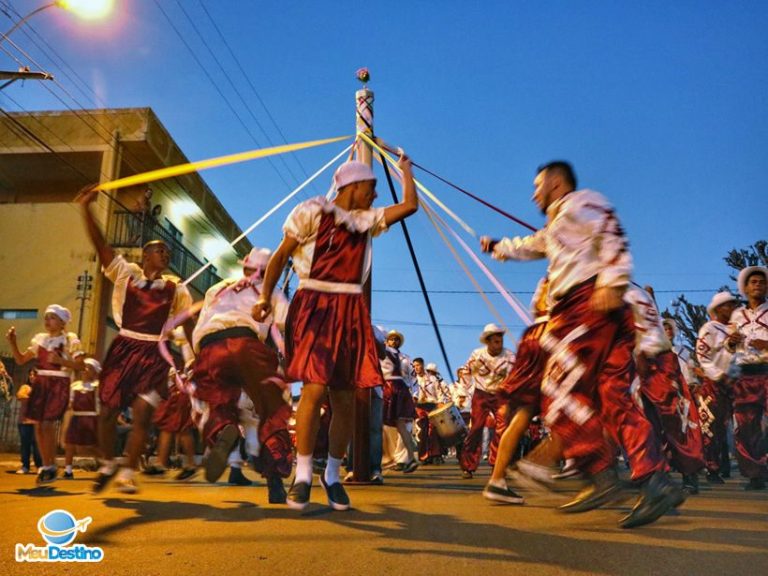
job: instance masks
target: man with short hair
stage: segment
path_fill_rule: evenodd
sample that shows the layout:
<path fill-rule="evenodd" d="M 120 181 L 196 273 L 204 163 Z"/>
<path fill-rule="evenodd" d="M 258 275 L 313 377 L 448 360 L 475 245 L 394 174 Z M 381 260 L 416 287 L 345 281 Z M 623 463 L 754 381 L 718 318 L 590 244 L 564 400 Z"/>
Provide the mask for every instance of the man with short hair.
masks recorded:
<path fill-rule="evenodd" d="M 99 389 L 100 407 L 98 433 L 103 463 L 92 489 L 94 493 L 101 492 L 115 476 L 119 492 L 134 493 L 139 491 L 134 478 L 154 411 L 167 393 L 168 363 L 161 355 L 158 345 L 166 321 L 190 306 L 193 301 L 188 290 L 177 277 L 163 274 L 170 262 L 171 250 L 162 240 L 149 241 L 143 248 L 141 265 L 128 262 L 108 245 L 91 211 L 90 205 L 99 194 L 98 190 L 83 190 L 78 197 L 86 229 L 107 278 L 113 282 L 112 310 L 113 318 L 120 332 L 109 348 L 102 369 Z M 133 424 L 127 443 L 127 465 L 118 472 L 114 454 L 116 441 L 118 415 L 128 407 L 132 408 Z M 187 322 L 184 327 L 188 340 L 191 336 L 192 322 Z"/>
<path fill-rule="evenodd" d="M 734 352 L 734 359 L 739 375 L 734 385 L 733 407 L 736 424 L 734 432 L 737 460 L 742 475 L 750 480 L 744 488 L 750 490 L 765 490 L 768 474 L 768 466 L 763 441 L 762 420 L 765 412 L 768 387 L 768 301 L 766 297 L 768 290 L 768 268 L 761 266 L 750 266 L 743 269 L 738 275 L 738 287 L 741 294 L 748 302 L 733 312 L 730 319 L 730 334 L 726 342 L 728 349 Z"/>
<path fill-rule="evenodd" d="M 289 307 L 286 338 L 287 378 L 304 382 L 296 417 L 297 459 L 296 474 L 286 502 L 291 508 L 302 510 L 308 505 L 312 483 L 312 456 L 318 428 L 321 406 L 328 392 L 332 414 L 329 435 L 329 459 L 321 479 L 332 509 L 347 510 L 351 504 L 339 476 L 340 466 L 352 433 L 352 411 L 356 387 L 371 388 L 383 385 L 369 309 L 363 294 L 363 287 L 369 275 L 371 262 L 371 240 L 397 222 L 416 212 L 418 203 L 410 160 L 402 154 L 397 165 L 402 173 L 403 201 L 383 208 L 373 208 L 376 178 L 370 167 L 360 162 L 352 161 L 342 164 L 333 175 L 337 196 L 331 202 L 320 196 L 298 204 L 287 218 L 281 243 L 270 259 L 265 275 L 262 296 L 253 309 L 254 317 L 259 321 L 271 310 L 270 299 L 277 282 L 290 257 L 299 280 L 299 286 Z"/>
<path fill-rule="evenodd" d="M 665 463 L 650 425 L 629 394 L 634 370 L 632 355 L 634 339 L 631 311 L 622 298 L 631 277 L 632 261 L 624 231 L 613 208 L 601 194 L 590 190 L 577 190 L 574 171 L 568 162 L 556 161 L 539 167 L 534 182 L 534 201 L 548 218 L 545 227 L 528 236 L 497 241 L 487 237 L 481 237 L 481 248 L 501 260 L 521 260 L 548 259 L 550 323 L 540 343 L 550 355 L 545 369 L 542 390 L 545 406 L 545 422 L 564 443 L 564 457 L 575 459 L 579 468 L 591 477 L 592 483 L 571 502 L 561 507 L 564 512 L 581 512 L 601 506 L 616 497 L 620 489 L 612 451 L 603 437 L 603 418 L 615 429 L 630 425 L 638 434 L 626 448 L 631 462 L 633 479 L 641 483 L 641 496 L 631 513 L 620 521 L 620 527 L 629 528 L 652 522 L 685 498 L 664 472 Z"/>
<path fill-rule="evenodd" d="M 707 470 L 707 481 L 711 484 L 724 484 L 721 474 L 721 457 L 723 446 L 727 444 L 727 424 L 731 408 L 730 396 L 732 383 L 728 375 L 733 355 L 725 346 L 728 335 L 728 323 L 731 315 L 738 305 L 738 298 L 725 290 L 714 295 L 707 307 L 707 311 L 711 319 L 700 328 L 696 345 L 696 354 L 703 373 L 701 386 L 696 391 L 697 401 L 701 424 L 704 457 Z"/>
<path fill-rule="evenodd" d="M 501 385 L 513 368 L 515 361 L 515 354 L 504 346 L 504 336 L 506 330 L 490 322 L 484 328 L 479 339 L 484 346 L 475 349 L 468 360 L 463 366 L 466 370 L 463 377 L 466 381 L 464 387 L 472 386 L 473 392 L 471 404 L 470 429 L 464 440 L 459 463 L 462 470 L 462 477 L 467 480 L 472 478 L 479 464 L 482 450 L 483 429 L 489 416 L 494 419 L 495 425 L 493 438 L 490 444 L 488 461 L 492 466 L 495 462 L 499 443 L 507 424 L 505 417 L 501 409 L 504 404 L 497 394 Z"/>

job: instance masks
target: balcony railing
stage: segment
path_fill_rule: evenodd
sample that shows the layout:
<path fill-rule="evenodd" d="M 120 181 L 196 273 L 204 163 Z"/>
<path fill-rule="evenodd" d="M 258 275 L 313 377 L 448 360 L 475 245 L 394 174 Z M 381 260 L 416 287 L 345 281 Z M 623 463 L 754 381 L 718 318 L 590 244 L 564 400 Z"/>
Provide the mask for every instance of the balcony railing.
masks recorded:
<path fill-rule="evenodd" d="M 115 247 L 125 248 L 134 247 L 141 247 L 150 240 L 163 240 L 171 250 L 170 269 L 182 278 L 187 278 L 205 264 L 190 252 L 171 231 L 164 227 L 151 215 L 118 210 L 114 214 L 114 225 L 111 232 L 110 244 Z M 192 281 L 192 286 L 202 293 L 221 279 L 212 268 L 208 268 L 205 272 Z"/>

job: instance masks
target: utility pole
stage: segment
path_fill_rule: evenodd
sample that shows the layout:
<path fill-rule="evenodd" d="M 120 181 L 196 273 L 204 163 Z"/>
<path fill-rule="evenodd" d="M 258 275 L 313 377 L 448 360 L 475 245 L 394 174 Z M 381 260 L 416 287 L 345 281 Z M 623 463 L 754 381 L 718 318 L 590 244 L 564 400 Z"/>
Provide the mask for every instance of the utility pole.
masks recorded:
<path fill-rule="evenodd" d="M 94 287 L 92 282 L 94 278 L 86 269 L 83 274 L 77 277 L 77 286 L 78 294 L 76 298 L 80 301 L 80 308 L 77 335 L 81 338 L 85 301 L 91 299 L 90 293 Z"/>
<path fill-rule="evenodd" d="M 353 475 L 355 483 L 370 483 L 370 441 L 371 409 L 373 390 L 369 388 L 355 390 L 354 421 L 352 445 L 353 457 Z M 367 88 L 367 82 L 371 79 L 367 68 L 362 68 L 357 71 L 357 77 L 363 84 L 363 88 L 357 91 L 355 95 L 356 107 L 356 134 L 363 133 L 373 139 L 373 115 L 374 93 Z M 370 146 L 358 137 L 355 150 L 356 160 L 372 166 L 372 151 Z M 365 283 L 364 294 L 369 310 L 372 310 L 371 297 L 372 269 Z"/>

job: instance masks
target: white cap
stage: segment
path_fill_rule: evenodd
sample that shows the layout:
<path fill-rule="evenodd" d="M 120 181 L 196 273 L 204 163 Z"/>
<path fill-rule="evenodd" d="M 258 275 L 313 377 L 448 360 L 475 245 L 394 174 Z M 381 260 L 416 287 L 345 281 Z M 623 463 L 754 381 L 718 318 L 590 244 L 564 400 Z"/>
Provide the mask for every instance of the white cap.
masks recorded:
<path fill-rule="evenodd" d="M 481 334 L 479 339 L 481 343 L 486 344 L 488 337 L 494 334 L 506 334 L 506 329 L 502 328 L 497 325 L 493 323 L 490 323 L 485 326 L 483 331 Z"/>
<path fill-rule="evenodd" d="M 84 360 L 84 364 L 85 364 L 92 367 L 94 371 L 99 375 L 102 369 L 101 365 L 96 359 L 92 358 L 87 358 Z"/>
<path fill-rule="evenodd" d="M 253 269 L 265 269 L 271 255 L 271 250 L 264 248 L 259 248 L 253 247 L 245 259 L 239 260 L 238 261 L 243 267 Z"/>
<path fill-rule="evenodd" d="M 747 298 L 746 291 L 746 284 L 748 277 L 755 273 L 762 273 L 768 282 L 768 268 L 761 266 L 750 266 L 741 270 L 738 276 L 737 283 L 739 291 L 743 297 Z"/>
<path fill-rule="evenodd" d="M 710 316 L 713 317 L 716 308 L 721 305 L 728 302 L 737 302 L 737 297 L 727 291 L 723 291 L 714 295 L 712 299 L 707 307 L 707 311 Z"/>
<path fill-rule="evenodd" d="M 55 315 L 65 323 L 68 323 L 71 319 L 71 312 L 66 308 L 57 304 L 51 304 L 45 309 L 44 315 L 51 313 Z"/>
<path fill-rule="evenodd" d="M 348 161 L 339 166 L 334 175 L 334 184 L 337 191 L 350 184 L 363 181 L 376 181 L 376 178 L 372 170 L 368 165 L 358 161 Z"/>
<path fill-rule="evenodd" d="M 425 370 L 428 371 L 437 372 L 438 370 L 436 363 L 431 362 L 426 365 Z"/>

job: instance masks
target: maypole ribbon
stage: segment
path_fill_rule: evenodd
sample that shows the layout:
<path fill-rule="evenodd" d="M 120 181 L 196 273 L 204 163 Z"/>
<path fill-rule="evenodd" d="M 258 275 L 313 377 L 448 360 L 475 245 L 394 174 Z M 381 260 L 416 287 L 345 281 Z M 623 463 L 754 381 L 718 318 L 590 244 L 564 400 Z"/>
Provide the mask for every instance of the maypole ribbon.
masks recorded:
<path fill-rule="evenodd" d="M 234 246 L 267 219 L 271 215 L 302 190 L 327 169 L 335 163 L 351 149 L 354 144 L 351 144 L 332 159 L 289 194 L 258 220 L 236 238 L 228 244 L 230 248 Z M 188 284 L 196 278 L 212 265 L 212 260 L 224 253 L 222 252 L 211 259 L 183 282 L 184 286 Z"/>
<path fill-rule="evenodd" d="M 448 214 L 469 234 L 476 238 L 479 237 L 477 233 L 451 210 L 444 204 L 428 189 L 418 180 L 414 178 L 414 182 L 417 188 L 425 194 L 429 198 L 439 206 Z M 378 152 L 384 156 L 395 169 L 399 175 L 400 170 L 395 160 L 373 140 L 363 133 L 357 135 L 375 148 Z"/>
<path fill-rule="evenodd" d="M 147 183 L 163 179 L 191 173 L 215 167 L 247 161 L 319 146 L 341 141 L 353 137 L 348 135 L 339 137 L 283 145 L 259 149 L 173 166 L 158 169 L 99 184 L 95 189 L 103 191 L 107 191 L 129 186 Z"/>

